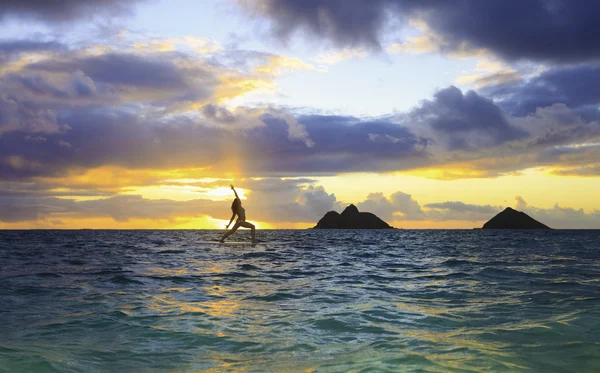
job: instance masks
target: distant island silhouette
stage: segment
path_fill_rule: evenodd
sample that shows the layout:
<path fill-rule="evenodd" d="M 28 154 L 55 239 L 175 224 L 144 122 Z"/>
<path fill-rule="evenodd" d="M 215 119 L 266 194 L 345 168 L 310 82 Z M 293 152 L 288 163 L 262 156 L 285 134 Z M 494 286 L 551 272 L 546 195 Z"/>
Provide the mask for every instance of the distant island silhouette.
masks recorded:
<path fill-rule="evenodd" d="M 314 229 L 395 229 L 372 213 L 366 212 L 360 212 L 355 205 L 351 204 L 340 214 L 335 211 L 329 211 L 318 222 Z"/>
<path fill-rule="evenodd" d="M 551 229 L 551 228 L 540 222 L 532 218 L 523 212 L 515 210 L 509 207 L 508 206 L 505 210 L 499 213 L 483 225 L 483 229 Z"/>

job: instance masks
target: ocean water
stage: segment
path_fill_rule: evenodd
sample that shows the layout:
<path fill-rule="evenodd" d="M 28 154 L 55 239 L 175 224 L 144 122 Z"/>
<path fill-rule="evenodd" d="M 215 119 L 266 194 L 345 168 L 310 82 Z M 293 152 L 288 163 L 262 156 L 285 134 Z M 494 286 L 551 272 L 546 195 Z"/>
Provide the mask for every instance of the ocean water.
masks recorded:
<path fill-rule="evenodd" d="M 257 232 L 262 244 L 221 244 L 206 242 L 220 237 L 220 231 L 0 231 L 0 372 L 426 372 L 600 372 L 600 231 L 541 231 L 425 230 L 357 231 L 278 230 Z M 249 240 L 249 231 L 239 231 L 231 238 L 237 241 Z"/>

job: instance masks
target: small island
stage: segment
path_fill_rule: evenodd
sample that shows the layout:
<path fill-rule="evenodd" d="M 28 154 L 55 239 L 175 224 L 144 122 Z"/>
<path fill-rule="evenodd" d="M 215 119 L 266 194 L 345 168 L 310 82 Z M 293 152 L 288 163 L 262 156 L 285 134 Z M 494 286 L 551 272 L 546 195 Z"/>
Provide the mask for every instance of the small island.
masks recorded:
<path fill-rule="evenodd" d="M 499 213 L 483 225 L 483 229 L 551 229 L 551 228 L 520 211 L 515 210 L 509 207 L 508 206 L 505 210 Z"/>
<path fill-rule="evenodd" d="M 318 222 L 314 229 L 395 229 L 372 213 L 366 212 L 360 212 L 355 205 L 351 204 L 340 214 L 335 211 L 329 211 Z"/>

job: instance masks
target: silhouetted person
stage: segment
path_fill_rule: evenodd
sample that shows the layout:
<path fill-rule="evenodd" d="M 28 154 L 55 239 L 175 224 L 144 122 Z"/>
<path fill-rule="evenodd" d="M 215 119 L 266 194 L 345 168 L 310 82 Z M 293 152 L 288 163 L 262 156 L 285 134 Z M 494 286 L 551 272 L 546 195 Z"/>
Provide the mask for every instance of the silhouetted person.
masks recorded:
<path fill-rule="evenodd" d="M 225 239 L 236 231 L 240 226 L 251 229 L 252 238 L 252 242 L 256 242 L 255 235 L 255 227 L 252 223 L 246 222 L 245 210 L 242 206 L 241 201 L 236 192 L 233 185 L 231 185 L 231 188 L 235 194 L 235 198 L 232 203 L 231 208 L 233 214 L 229 222 L 225 228 L 229 228 L 229 226 L 232 222 L 236 215 L 238 216 L 235 225 L 228 231 L 224 234 L 220 241 L 220 242 L 224 242 Z"/>

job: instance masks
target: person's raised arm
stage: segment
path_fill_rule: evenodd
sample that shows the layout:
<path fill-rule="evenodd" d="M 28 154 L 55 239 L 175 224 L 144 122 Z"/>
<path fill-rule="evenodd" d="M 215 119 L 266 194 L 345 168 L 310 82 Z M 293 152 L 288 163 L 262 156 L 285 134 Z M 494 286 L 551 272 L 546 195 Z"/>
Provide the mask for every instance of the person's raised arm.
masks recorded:
<path fill-rule="evenodd" d="M 239 197 L 233 185 L 231 184 L 230 186 L 233 191 L 235 195 L 235 197 L 239 199 Z"/>

